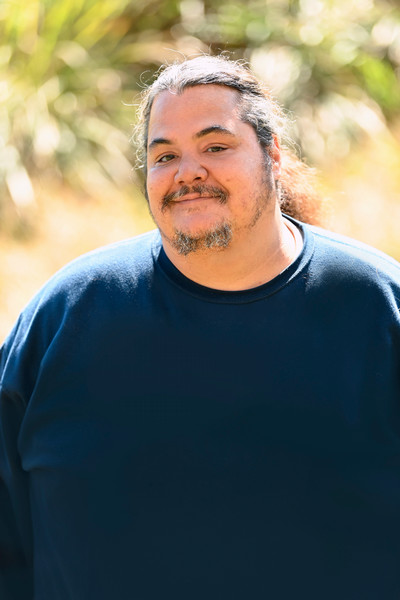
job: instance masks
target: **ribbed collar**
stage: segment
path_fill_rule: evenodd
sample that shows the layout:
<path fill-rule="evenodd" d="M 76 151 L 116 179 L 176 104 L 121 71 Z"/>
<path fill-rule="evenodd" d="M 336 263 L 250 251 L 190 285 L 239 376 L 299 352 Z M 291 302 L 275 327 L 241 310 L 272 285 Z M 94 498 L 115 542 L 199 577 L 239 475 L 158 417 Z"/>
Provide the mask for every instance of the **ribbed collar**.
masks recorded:
<path fill-rule="evenodd" d="M 163 274 L 174 285 L 179 287 L 185 292 L 202 300 L 215 303 L 236 304 L 252 302 L 260 300 L 278 292 L 296 278 L 297 278 L 307 265 L 314 251 L 314 239 L 312 231 L 304 224 L 286 215 L 283 215 L 296 225 L 302 233 L 303 239 L 303 247 L 301 252 L 293 262 L 277 276 L 266 283 L 251 289 L 236 291 L 227 291 L 206 287 L 191 280 L 181 273 L 168 258 L 163 248 L 160 233 L 155 239 L 153 246 L 153 256 L 156 268 L 160 269 Z"/>

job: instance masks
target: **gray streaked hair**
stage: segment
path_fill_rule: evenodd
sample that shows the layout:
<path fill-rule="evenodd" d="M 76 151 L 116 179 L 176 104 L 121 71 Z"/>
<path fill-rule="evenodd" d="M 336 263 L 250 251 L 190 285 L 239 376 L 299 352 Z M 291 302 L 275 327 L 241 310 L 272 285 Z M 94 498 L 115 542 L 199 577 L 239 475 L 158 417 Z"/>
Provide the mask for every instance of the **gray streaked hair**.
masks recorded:
<path fill-rule="evenodd" d="M 285 120 L 279 106 L 247 67 L 239 61 L 231 61 L 224 57 L 217 57 L 204 55 L 179 63 L 175 63 L 163 69 L 156 80 L 144 91 L 138 113 L 138 122 L 135 128 L 133 138 L 137 147 L 137 154 L 139 166 L 143 169 L 146 177 L 146 168 L 148 133 L 150 114 L 153 103 L 158 94 L 164 91 L 180 94 L 186 89 L 200 85 L 220 85 L 236 90 L 239 95 L 239 114 L 242 121 L 252 126 L 262 147 L 267 149 L 272 143 L 274 134 L 280 136 L 283 129 Z"/>

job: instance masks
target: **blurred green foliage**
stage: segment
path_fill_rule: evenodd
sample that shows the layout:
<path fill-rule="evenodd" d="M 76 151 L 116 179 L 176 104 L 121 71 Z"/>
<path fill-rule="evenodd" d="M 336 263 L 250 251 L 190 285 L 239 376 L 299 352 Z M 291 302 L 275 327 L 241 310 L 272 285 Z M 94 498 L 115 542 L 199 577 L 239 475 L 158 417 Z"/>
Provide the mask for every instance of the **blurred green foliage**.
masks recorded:
<path fill-rule="evenodd" d="M 21 221 L 34 204 L 38 186 L 56 182 L 89 195 L 117 193 L 131 184 L 134 152 L 128 141 L 135 111 L 130 105 L 140 90 L 162 63 L 203 52 L 219 53 L 227 50 L 233 57 L 246 59 L 271 88 L 273 93 L 296 118 L 291 132 L 302 155 L 310 162 L 323 167 L 348 156 L 354 142 L 373 137 L 395 128 L 400 114 L 400 10 L 397 3 L 384 0 L 229 0 L 151 0 L 147 2 L 122 0 L 3 0 L 0 6 L 0 213 L 3 232 L 10 226 L 10 215 Z"/>

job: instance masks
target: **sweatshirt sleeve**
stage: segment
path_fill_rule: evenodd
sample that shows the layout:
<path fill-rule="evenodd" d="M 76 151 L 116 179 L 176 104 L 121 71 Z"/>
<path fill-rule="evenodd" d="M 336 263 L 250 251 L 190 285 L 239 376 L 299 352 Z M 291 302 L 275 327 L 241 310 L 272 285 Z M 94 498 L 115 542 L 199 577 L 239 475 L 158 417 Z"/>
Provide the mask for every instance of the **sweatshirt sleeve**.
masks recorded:
<path fill-rule="evenodd" d="M 18 362 L 15 345 L 10 337 L 0 351 L 0 596 L 1 600 L 29 600 L 33 599 L 32 562 L 32 529 L 29 496 L 29 475 L 22 467 L 21 460 L 18 450 L 18 438 L 25 411 L 25 402 L 16 389 L 8 389 L 7 380 L 7 373 L 11 369 L 16 374 L 15 364 Z"/>

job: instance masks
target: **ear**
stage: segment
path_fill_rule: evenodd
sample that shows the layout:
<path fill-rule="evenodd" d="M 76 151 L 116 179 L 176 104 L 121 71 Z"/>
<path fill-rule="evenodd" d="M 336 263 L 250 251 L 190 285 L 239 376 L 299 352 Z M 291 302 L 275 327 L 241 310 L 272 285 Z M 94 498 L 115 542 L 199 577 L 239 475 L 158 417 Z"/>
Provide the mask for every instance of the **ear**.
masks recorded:
<path fill-rule="evenodd" d="M 272 135 L 273 139 L 272 143 L 267 150 L 271 158 L 272 165 L 272 172 L 274 176 L 275 180 L 279 180 L 281 175 L 281 150 L 279 140 L 277 134 Z"/>

